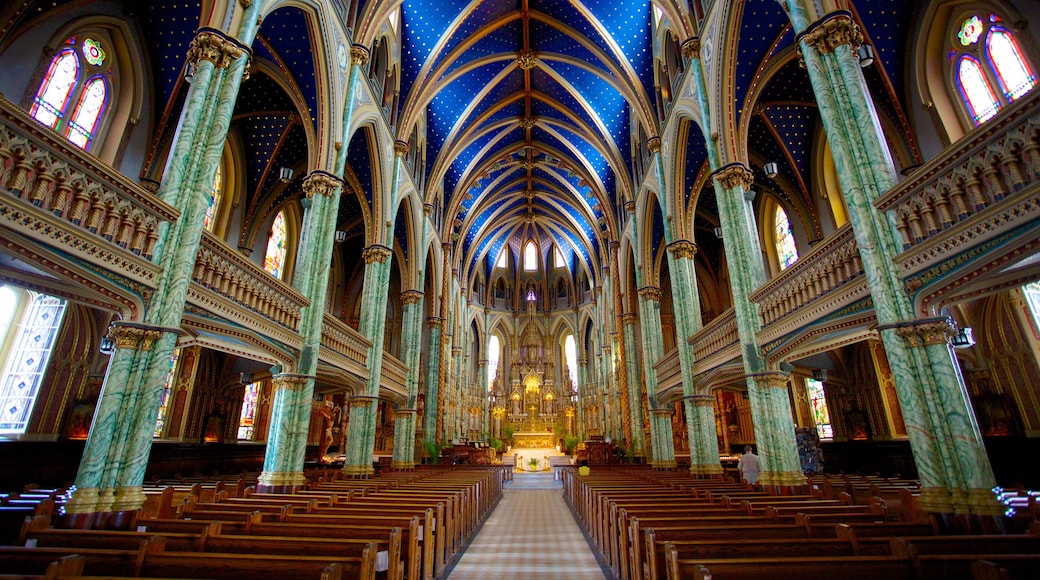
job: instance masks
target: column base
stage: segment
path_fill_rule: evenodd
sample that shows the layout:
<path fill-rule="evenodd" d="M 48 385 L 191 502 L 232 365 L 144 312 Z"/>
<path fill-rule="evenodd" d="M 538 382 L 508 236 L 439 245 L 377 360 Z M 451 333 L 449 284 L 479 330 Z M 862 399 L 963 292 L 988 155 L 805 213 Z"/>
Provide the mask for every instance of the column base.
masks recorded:
<path fill-rule="evenodd" d="M 99 496 L 99 490 L 96 488 L 82 488 L 76 490 L 65 504 L 65 511 L 67 515 L 89 514 L 96 513 Z"/>
<path fill-rule="evenodd" d="M 720 464 L 690 464 L 689 473 L 696 478 L 711 479 L 721 479 L 724 472 Z"/>
<path fill-rule="evenodd" d="M 343 466 L 342 472 L 344 477 L 353 478 L 368 478 L 374 475 L 375 471 L 371 464 L 363 465 L 348 465 Z"/>
<path fill-rule="evenodd" d="M 266 493 L 292 493 L 305 487 L 307 482 L 306 478 L 302 472 L 263 472 L 258 478 L 258 483 L 256 487 L 257 492 Z"/>
<path fill-rule="evenodd" d="M 399 470 L 404 471 L 413 470 L 415 466 L 414 462 L 404 461 L 395 461 L 391 463 L 390 469 L 395 470 Z"/>
<path fill-rule="evenodd" d="M 117 489 L 115 493 L 115 497 L 112 509 L 117 512 L 126 511 L 135 511 L 140 509 L 144 504 L 146 497 L 141 486 L 125 486 Z"/>
<path fill-rule="evenodd" d="M 663 460 L 651 461 L 651 467 L 656 470 L 674 470 L 677 465 L 676 461 L 674 459 L 670 460 Z"/>
<path fill-rule="evenodd" d="M 809 492 L 809 487 L 805 475 L 800 472 L 762 472 L 758 478 L 757 485 L 769 492 L 775 495 L 794 495 L 805 494 Z"/>
<path fill-rule="evenodd" d="M 1002 518 L 1007 508 L 997 500 L 996 496 L 991 490 L 985 489 L 951 490 L 939 487 L 922 488 L 918 500 L 918 504 L 921 510 L 928 513 L 946 516 L 976 516 L 984 518 Z"/>

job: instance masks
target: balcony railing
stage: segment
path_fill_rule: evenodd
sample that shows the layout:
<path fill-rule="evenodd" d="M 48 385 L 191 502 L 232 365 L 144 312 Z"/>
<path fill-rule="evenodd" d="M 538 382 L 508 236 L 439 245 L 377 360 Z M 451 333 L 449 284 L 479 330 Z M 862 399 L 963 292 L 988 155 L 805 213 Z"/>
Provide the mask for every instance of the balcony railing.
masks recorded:
<path fill-rule="evenodd" d="M 709 323 L 703 326 L 701 330 L 690 337 L 689 342 L 693 347 L 695 359 L 698 365 L 724 350 L 739 344 L 739 338 L 734 310 L 729 308 Z"/>
<path fill-rule="evenodd" d="M 326 312 L 323 319 L 321 344 L 323 349 L 327 349 L 363 367 L 367 366 L 367 354 L 371 346 L 371 342 L 364 338 L 361 334 L 339 319 Z"/>

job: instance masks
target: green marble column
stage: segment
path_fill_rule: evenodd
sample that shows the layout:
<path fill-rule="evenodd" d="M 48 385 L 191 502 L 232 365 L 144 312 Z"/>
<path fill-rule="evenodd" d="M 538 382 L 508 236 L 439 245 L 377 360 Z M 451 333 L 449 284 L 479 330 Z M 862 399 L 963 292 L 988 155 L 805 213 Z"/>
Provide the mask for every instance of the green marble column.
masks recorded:
<path fill-rule="evenodd" d="M 359 331 L 372 342 L 367 359 L 369 374 L 364 394 L 351 398 L 351 405 L 347 441 L 347 452 L 343 472 L 347 477 L 369 477 L 374 473 L 373 462 L 375 438 L 376 404 L 378 399 L 381 376 L 383 346 L 385 335 L 386 306 L 391 264 L 392 250 L 388 247 L 376 244 L 363 249 L 362 257 L 366 263 L 360 312 Z"/>
<path fill-rule="evenodd" d="M 631 441 L 630 450 L 635 457 L 646 458 L 646 449 L 643 430 L 644 418 L 642 412 L 640 371 L 644 360 L 639 356 L 635 330 L 637 318 L 634 313 L 626 313 L 621 317 L 623 327 L 624 337 L 626 381 L 628 386 L 628 403 L 631 428 Z"/>
<path fill-rule="evenodd" d="M 488 359 L 484 358 L 478 360 L 478 367 L 477 388 L 474 395 L 478 397 L 481 402 L 481 410 L 480 431 L 485 434 L 488 439 L 491 433 L 490 416 L 490 406 L 488 398 L 488 383 L 490 379 L 488 375 Z M 486 340 L 485 344 L 481 350 L 486 356 L 487 351 Z"/>
<path fill-rule="evenodd" d="M 176 207 L 181 215 L 175 222 L 161 225 L 155 251 L 160 273 L 145 313 L 140 336 L 129 339 L 133 332 L 117 330 L 114 335 L 124 343 L 114 354 L 102 389 L 95 421 L 100 427 L 91 429 L 76 479 L 76 490 L 65 508 L 72 515 L 114 511 L 127 512 L 141 508 L 145 498 L 141 488 L 150 451 L 161 394 L 180 330 L 180 322 L 202 234 L 208 187 L 217 171 L 234 104 L 250 58 L 249 47 L 217 30 L 201 28 L 189 47 L 188 60 L 191 81 L 158 196 Z M 250 43 L 256 28 L 248 25 L 239 31 L 240 38 Z M 247 10 L 247 20 L 257 20 L 258 6 Z"/>
<path fill-rule="evenodd" d="M 676 465 L 671 418 L 673 409 L 659 407 L 657 400 L 657 377 L 653 362 L 663 358 L 663 340 L 660 317 L 660 289 L 653 286 L 643 286 L 639 291 L 640 316 L 642 341 L 643 369 L 649 410 L 651 414 L 652 452 L 651 464 L 656 469 L 674 469 Z"/>
<path fill-rule="evenodd" d="M 309 427 L 314 379 L 314 375 L 292 374 L 279 374 L 272 377 L 273 387 L 270 424 L 271 432 L 265 451 L 265 467 L 259 479 L 259 486 L 265 491 L 280 493 L 289 493 L 307 484 L 302 468 L 306 451 L 307 437 Z"/>
<path fill-rule="evenodd" d="M 395 432 L 394 451 L 392 469 L 408 470 L 413 469 L 415 464 L 414 452 L 419 379 L 419 361 L 421 350 L 424 293 L 416 290 L 410 290 L 402 293 L 401 298 L 404 310 L 402 328 L 403 338 L 402 344 L 403 362 L 407 369 L 406 385 L 407 389 L 407 400 L 404 407 L 395 411 Z"/>
<path fill-rule="evenodd" d="M 425 404 L 423 422 L 424 440 L 439 441 L 439 435 L 437 431 L 437 409 L 440 391 L 438 387 L 440 362 L 441 342 L 441 332 L 444 320 L 434 315 L 426 319 L 429 330 L 429 339 L 427 368 Z"/>
<path fill-rule="evenodd" d="M 583 402 L 586 394 L 590 390 L 590 386 L 588 382 L 588 371 L 587 360 L 584 348 L 580 346 L 582 355 L 578 360 L 578 402 L 576 411 L 577 417 L 576 435 L 580 441 L 586 441 L 585 409 Z M 581 345 L 584 341 L 579 342 Z"/>
<path fill-rule="evenodd" d="M 673 300 L 676 311 L 676 322 L 679 340 L 677 347 L 679 355 L 691 461 L 690 471 L 693 475 L 705 477 L 721 476 L 722 472 L 718 451 L 718 444 L 713 417 L 707 422 L 702 410 L 692 398 L 697 396 L 693 369 L 695 361 L 692 347 L 687 339 L 701 329 L 701 313 L 695 271 L 696 245 L 687 240 L 677 240 L 667 247 L 670 271 L 672 276 Z"/>
<path fill-rule="evenodd" d="M 920 321 L 901 283 L 900 273 L 893 258 L 900 253 L 895 225 L 872 204 L 896 183 L 895 168 L 855 51 L 864 41 L 850 13 L 838 10 L 809 25 L 809 8 L 797 0 L 783 2 L 799 35 L 797 39 L 816 98 L 871 293 L 881 335 L 890 363 L 922 487 L 930 491 L 922 496 L 922 505 L 928 512 L 998 516 L 1004 508 L 989 491 L 996 484 L 975 420 L 956 358 L 945 344 L 926 342 L 917 329 L 933 323 Z"/>
<path fill-rule="evenodd" d="M 741 164 L 730 164 L 715 172 L 714 176 L 726 257 L 730 268 L 730 279 L 749 397 L 762 467 L 761 481 L 765 485 L 780 485 L 799 488 L 807 483 L 797 460 L 797 448 L 789 399 L 786 393 L 786 379 L 782 382 L 783 387 L 774 379 L 777 373 L 769 372 L 759 351 L 757 337 L 760 327 L 758 305 L 750 301 L 748 296 L 764 282 L 764 266 L 749 193 L 753 180 L 751 172 Z"/>

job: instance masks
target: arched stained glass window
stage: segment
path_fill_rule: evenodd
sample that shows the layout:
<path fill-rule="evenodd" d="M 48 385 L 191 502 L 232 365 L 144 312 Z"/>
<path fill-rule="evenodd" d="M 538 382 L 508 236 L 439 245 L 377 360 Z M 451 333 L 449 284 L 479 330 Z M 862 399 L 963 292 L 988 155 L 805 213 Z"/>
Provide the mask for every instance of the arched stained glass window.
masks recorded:
<path fill-rule="evenodd" d="M 106 67 L 106 54 L 100 41 L 89 37 L 80 44 L 75 37 L 70 37 L 50 61 L 44 78 L 36 93 L 30 113 L 35 119 L 65 135 L 68 140 L 83 149 L 89 149 L 96 137 L 110 97 L 111 66 Z"/>
<path fill-rule="evenodd" d="M 564 352 L 568 373 L 568 377 L 570 381 L 573 392 L 577 392 L 579 387 L 578 382 L 578 376 L 577 365 L 578 367 L 576 342 L 573 335 L 568 334 L 564 343 Z"/>
<path fill-rule="evenodd" d="M 537 250 L 535 244 L 530 240 L 526 245 L 524 251 L 524 271 L 535 271 L 537 268 Z"/>
<path fill-rule="evenodd" d="M 177 364 L 179 357 L 179 349 L 175 349 L 172 354 L 170 360 L 170 366 L 164 382 L 164 387 L 161 396 L 159 409 L 157 415 L 157 419 L 153 433 L 153 437 L 161 437 L 166 426 L 167 416 L 172 389 L 176 374 Z"/>
<path fill-rule="evenodd" d="M 778 205 L 774 217 L 774 241 L 781 270 L 785 269 L 798 260 L 798 252 L 796 247 L 794 238 L 786 212 Z"/>
<path fill-rule="evenodd" d="M 24 303 L 24 311 L 17 323 L 8 323 L 5 336 L 0 336 L 0 344 L 6 342 L 6 334 L 15 333 L 11 338 L 11 348 L 2 368 L 4 373 L 0 377 L 0 434 L 19 434 L 25 432 L 63 318 L 67 302 L 60 298 L 28 291 L 15 290 L 0 296 L 0 306 L 9 307 L 11 312 L 17 312 Z"/>
<path fill-rule="evenodd" d="M 278 278 L 282 278 L 284 274 L 285 262 L 287 251 L 287 231 L 284 211 L 277 214 L 272 224 L 268 241 L 264 264 L 265 271 Z"/>
<path fill-rule="evenodd" d="M 963 55 L 958 68 L 958 74 L 962 96 L 970 111 L 972 118 L 976 125 L 980 124 L 996 115 L 1000 108 L 1000 103 L 984 74 L 981 65 L 978 60 L 971 56 Z"/>
<path fill-rule="evenodd" d="M 495 265 L 496 268 L 507 268 L 507 257 L 508 251 L 504 247 L 500 252 Z"/>
<path fill-rule="evenodd" d="M 253 440 L 255 432 L 255 422 L 258 397 L 260 389 L 260 383 L 254 382 L 246 385 L 244 392 L 238 430 L 237 439 L 242 440 Z"/>
<path fill-rule="evenodd" d="M 487 366 L 488 380 L 487 388 L 489 391 L 493 389 L 494 380 L 497 373 L 500 358 L 501 348 L 498 336 L 492 335 L 489 340 L 488 349 L 488 362 Z"/>
<path fill-rule="evenodd" d="M 1012 31 L 1004 27 L 1001 18 L 995 14 L 981 15 L 971 15 L 960 21 L 953 35 L 950 58 L 954 65 L 954 83 L 973 123 L 977 126 L 996 116 L 1001 109 L 1031 91 L 1037 84 L 1036 73 L 1026 57 Z"/>
<path fill-rule="evenodd" d="M 811 412 L 818 434 L 821 439 L 833 439 L 833 431 L 830 420 L 828 407 L 826 401 L 823 382 L 811 378 L 806 380 L 806 388 L 811 407 Z"/>
<path fill-rule="evenodd" d="M 218 166 L 210 192 L 209 201 L 204 219 L 204 228 L 208 231 L 212 232 L 215 226 L 216 214 L 220 206 L 222 186 L 222 168 Z"/>
<path fill-rule="evenodd" d="M 59 120 L 63 117 L 72 93 L 79 78 L 79 59 L 74 49 L 66 48 L 58 53 L 52 61 L 34 100 L 31 115 L 42 123 L 52 128 L 56 128 Z"/>
<path fill-rule="evenodd" d="M 106 82 L 101 76 L 93 78 L 86 84 L 71 118 L 67 132 L 68 140 L 86 150 L 93 139 L 107 99 L 108 91 Z"/>
<path fill-rule="evenodd" d="M 556 269 L 562 269 L 567 267 L 567 260 L 558 244 L 555 248 L 555 258 L 554 256 L 555 264 Z"/>
<path fill-rule="evenodd" d="M 1025 59 L 1016 41 L 1010 32 L 1001 27 L 993 27 L 988 37 L 987 51 L 994 68 L 1003 93 L 1012 102 L 1029 92 L 1036 84 L 1036 75 L 1029 70 Z"/>

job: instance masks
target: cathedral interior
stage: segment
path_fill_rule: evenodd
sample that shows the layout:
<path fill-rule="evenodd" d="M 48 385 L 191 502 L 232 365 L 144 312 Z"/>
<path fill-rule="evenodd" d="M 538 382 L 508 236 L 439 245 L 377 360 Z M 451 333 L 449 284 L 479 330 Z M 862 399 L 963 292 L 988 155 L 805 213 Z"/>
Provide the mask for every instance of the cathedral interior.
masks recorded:
<path fill-rule="evenodd" d="M 267 490 L 299 486 L 305 465 L 337 453 L 347 477 L 368 478 L 379 468 L 411 470 L 440 446 L 475 444 L 504 456 L 513 437 L 565 452 L 606 443 L 618 451 L 608 458 L 714 477 L 730 455 L 753 443 L 761 456 L 763 486 L 803 487 L 806 471 L 876 471 L 920 478 L 927 511 L 990 514 L 996 508 L 987 491 L 999 484 L 1040 487 L 1035 458 L 1040 436 L 1040 152 L 1038 9 L 1032 0 L 435 0 L 47 0 L 16 0 L 0 9 L 0 485 L 76 482 L 70 512 L 136 510 L 141 482 L 177 472 L 254 469 Z"/>

